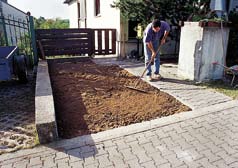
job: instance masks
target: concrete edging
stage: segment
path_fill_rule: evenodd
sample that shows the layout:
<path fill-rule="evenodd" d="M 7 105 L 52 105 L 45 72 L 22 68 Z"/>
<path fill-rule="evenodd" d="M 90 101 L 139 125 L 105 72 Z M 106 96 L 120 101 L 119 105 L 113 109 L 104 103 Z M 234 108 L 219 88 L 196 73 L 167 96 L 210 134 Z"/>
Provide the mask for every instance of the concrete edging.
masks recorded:
<path fill-rule="evenodd" d="M 42 60 L 38 62 L 37 75 L 36 83 L 35 98 L 35 121 L 37 133 L 38 133 L 39 141 L 41 144 L 51 142 L 58 139 L 58 135 L 56 119 L 55 114 L 54 102 L 53 97 L 51 85 L 49 74 L 47 61 L 46 60 Z"/>
<path fill-rule="evenodd" d="M 140 123 L 130 124 L 132 125 L 123 126 L 88 135 L 85 135 L 69 139 L 65 139 L 60 141 L 54 142 L 48 145 L 48 147 L 54 148 L 58 148 L 60 147 L 65 149 L 66 150 L 71 149 L 72 146 L 81 146 L 92 145 L 100 143 L 100 142 L 127 136 L 154 129 L 162 128 L 162 127 L 193 119 L 201 117 L 207 115 L 220 112 L 223 110 L 238 107 L 238 105 L 237 101 L 233 100 L 225 103 L 221 103 L 221 104 L 190 111 L 183 112 L 168 116 L 155 119 L 148 121 L 144 121 Z"/>

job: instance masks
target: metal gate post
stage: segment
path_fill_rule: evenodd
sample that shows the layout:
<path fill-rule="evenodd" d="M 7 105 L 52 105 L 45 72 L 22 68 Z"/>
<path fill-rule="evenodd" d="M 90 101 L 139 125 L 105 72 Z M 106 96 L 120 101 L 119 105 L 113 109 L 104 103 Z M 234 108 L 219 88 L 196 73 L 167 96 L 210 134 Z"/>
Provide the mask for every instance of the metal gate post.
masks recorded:
<path fill-rule="evenodd" d="M 34 23 L 33 16 L 29 16 L 29 26 L 30 26 L 29 30 L 30 28 L 31 42 L 33 50 L 34 60 L 34 65 L 37 65 L 38 63 L 38 57 L 36 43 L 36 39 L 34 27 Z"/>

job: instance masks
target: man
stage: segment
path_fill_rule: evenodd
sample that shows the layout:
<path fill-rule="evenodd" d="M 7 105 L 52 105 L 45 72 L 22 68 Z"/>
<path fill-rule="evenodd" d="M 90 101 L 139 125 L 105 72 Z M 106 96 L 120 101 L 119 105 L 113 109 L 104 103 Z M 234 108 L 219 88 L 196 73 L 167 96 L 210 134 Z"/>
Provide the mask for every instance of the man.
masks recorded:
<path fill-rule="evenodd" d="M 169 33 L 170 29 L 170 27 L 168 23 L 164 21 L 161 21 L 157 19 L 154 19 L 152 23 L 148 24 L 144 32 L 144 34 L 143 41 L 144 45 L 145 65 L 146 67 L 152 58 L 152 63 L 148 66 L 147 71 L 146 77 L 150 82 L 152 79 L 152 72 L 151 65 L 155 64 L 155 68 L 154 77 L 156 79 L 160 79 L 161 77 L 160 73 L 159 75 L 160 65 L 160 58 L 158 50 L 160 44 L 163 45 L 166 41 L 166 39 Z M 160 40 L 162 36 L 162 40 L 160 42 Z"/>

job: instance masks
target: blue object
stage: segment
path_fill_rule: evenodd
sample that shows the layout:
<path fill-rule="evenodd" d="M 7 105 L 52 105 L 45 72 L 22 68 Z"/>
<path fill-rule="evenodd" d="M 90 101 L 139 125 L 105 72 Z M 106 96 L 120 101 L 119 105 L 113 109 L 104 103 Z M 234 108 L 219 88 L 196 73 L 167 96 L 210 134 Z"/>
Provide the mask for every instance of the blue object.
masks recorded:
<path fill-rule="evenodd" d="M 12 75 L 14 72 L 13 63 L 14 65 L 14 55 L 16 55 L 18 50 L 18 47 L 16 46 L 1 46 L 0 49 L 0 80 L 10 80 L 12 76 Z"/>
<path fill-rule="evenodd" d="M 212 11 L 216 11 L 216 13 L 220 19 L 222 16 L 222 15 L 227 13 L 226 6 L 226 0 L 211 0 L 210 4 L 210 8 Z"/>
<path fill-rule="evenodd" d="M 226 12 L 226 1 L 224 0 L 211 0 L 210 6 L 211 10 L 217 11 L 221 11 Z"/>

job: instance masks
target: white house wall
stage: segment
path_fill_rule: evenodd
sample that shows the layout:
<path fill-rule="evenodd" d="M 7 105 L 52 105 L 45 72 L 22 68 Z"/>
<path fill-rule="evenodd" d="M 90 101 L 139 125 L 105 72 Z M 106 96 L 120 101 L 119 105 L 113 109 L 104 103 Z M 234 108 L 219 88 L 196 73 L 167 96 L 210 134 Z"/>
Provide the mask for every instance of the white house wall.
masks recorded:
<path fill-rule="evenodd" d="M 77 2 L 75 2 L 73 3 L 68 6 L 69 10 L 69 16 L 70 20 L 69 18 L 70 22 L 70 28 L 78 28 L 78 9 Z"/>
<path fill-rule="evenodd" d="M 112 8 L 111 8 L 110 4 L 114 4 L 113 3 L 114 0 L 101 0 L 100 3 L 100 16 L 95 16 L 95 9 L 94 0 L 87 0 L 87 27 L 90 28 L 114 28 L 118 30 L 120 30 L 120 12 L 118 9 Z"/>
<path fill-rule="evenodd" d="M 120 23 L 120 10 L 116 9 L 111 7 L 110 5 L 111 3 L 112 5 L 114 0 L 101 0 L 100 3 L 100 14 L 99 16 L 95 16 L 95 9 L 94 0 L 88 0 L 86 1 L 87 11 L 87 28 L 107 28 L 116 29 L 117 31 L 116 35 L 117 41 L 119 41 Z M 117 47 L 116 51 L 118 56 L 119 51 L 118 50 L 119 42 L 117 42 Z"/>

